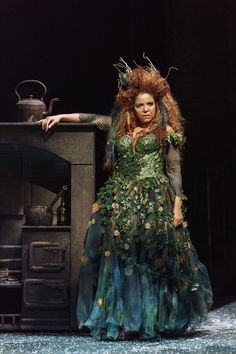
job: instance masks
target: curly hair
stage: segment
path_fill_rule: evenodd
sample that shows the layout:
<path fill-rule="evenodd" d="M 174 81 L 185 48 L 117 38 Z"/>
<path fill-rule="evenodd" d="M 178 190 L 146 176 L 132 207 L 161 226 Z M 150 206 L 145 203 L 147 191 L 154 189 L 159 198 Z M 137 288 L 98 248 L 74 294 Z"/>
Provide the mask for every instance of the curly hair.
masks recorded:
<path fill-rule="evenodd" d="M 169 85 L 156 68 L 150 67 L 145 67 L 137 66 L 135 69 L 128 71 L 120 75 L 122 80 L 118 93 L 115 97 L 114 108 L 116 112 L 116 118 L 108 138 L 108 144 L 106 156 L 106 165 L 110 164 L 111 153 L 108 149 L 114 149 L 114 143 L 115 137 L 119 137 L 125 134 L 132 135 L 133 131 L 139 124 L 134 111 L 135 101 L 137 96 L 142 93 L 148 93 L 154 98 L 156 105 L 156 114 L 147 128 L 140 131 L 133 140 L 133 149 L 138 138 L 150 132 L 154 132 L 163 141 L 167 134 L 165 124 L 163 124 L 163 115 L 165 112 L 166 122 L 175 131 L 183 131 L 183 119 L 178 104 L 171 94 Z M 163 114 L 163 106 L 165 111 Z"/>
<path fill-rule="evenodd" d="M 126 72 L 127 88 L 125 89 L 121 87 L 117 95 L 116 96 L 114 106 L 116 110 L 120 112 L 120 121 L 118 125 L 116 135 L 120 136 L 126 133 L 131 133 L 137 125 L 138 123 L 134 113 L 134 105 L 136 97 L 141 93 L 149 93 L 154 99 L 157 106 L 157 113 L 151 125 L 154 128 L 161 119 L 159 106 L 158 102 L 162 101 L 168 117 L 168 124 L 172 127 L 174 131 L 179 130 L 183 130 L 183 119 L 178 105 L 170 92 L 170 88 L 167 82 L 160 74 L 159 70 L 148 67 L 143 67 L 139 66 L 127 74 Z"/>

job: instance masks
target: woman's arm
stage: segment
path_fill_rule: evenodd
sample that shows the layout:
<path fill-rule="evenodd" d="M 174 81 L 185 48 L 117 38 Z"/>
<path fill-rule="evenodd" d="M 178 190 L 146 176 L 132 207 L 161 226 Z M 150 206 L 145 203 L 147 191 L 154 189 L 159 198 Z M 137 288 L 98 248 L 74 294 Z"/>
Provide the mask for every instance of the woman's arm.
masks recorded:
<path fill-rule="evenodd" d="M 181 164 L 179 148 L 174 146 L 172 143 L 169 143 L 164 154 L 166 169 L 167 174 L 169 178 L 171 186 L 175 194 L 174 206 L 173 207 L 174 219 L 174 223 L 175 227 L 179 225 L 183 222 L 182 203 L 182 199 L 186 199 L 183 193 L 182 188 Z M 174 132 L 172 128 L 167 128 L 167 132 L 170 134 Z"/>
<path fill-rule="evenodd" d="M 71 113 L 67 114 L 61 114 L 49 116 L 37 122 L 42 125 L 42 129 L 46 131 L 54 126 L 60 122 L 80 123 L 86 123 L 88 122 L 95 123 L 100 129 L 105 130 L 109 130 L 112 120 L 110 116 L 99 115 L 95 114 L 85 113 Z"/>

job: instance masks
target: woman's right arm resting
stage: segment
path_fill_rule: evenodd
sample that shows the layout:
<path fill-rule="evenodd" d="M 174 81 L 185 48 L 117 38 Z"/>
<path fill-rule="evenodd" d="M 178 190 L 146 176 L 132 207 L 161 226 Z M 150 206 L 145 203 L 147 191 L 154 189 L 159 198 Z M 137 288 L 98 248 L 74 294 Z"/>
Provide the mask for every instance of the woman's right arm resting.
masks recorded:
<path fill-rule="evenodd" d="M 49 116 L 37 122 L 42 125 L 42 129 L 46 131 L 54 126 L 60 122 L 77 123 L 81 122 L 82 123 L 95 123 L 100 129 L 105 130 L 109 130 L 112 120 L 110 116 L 101 115 L 90 113 L 70 113 L 66 114 L 61 114 Z"/>
<path fill-rule="evenodd" d="M 111 116 L 95 114 L 91 113 L 79 113 L 79 116 L 80 122 L 88 122 L 95 123 L 101 130 L 105 130 L 107 131 L 109 130 L 111 126 L 112 120 Z"/>

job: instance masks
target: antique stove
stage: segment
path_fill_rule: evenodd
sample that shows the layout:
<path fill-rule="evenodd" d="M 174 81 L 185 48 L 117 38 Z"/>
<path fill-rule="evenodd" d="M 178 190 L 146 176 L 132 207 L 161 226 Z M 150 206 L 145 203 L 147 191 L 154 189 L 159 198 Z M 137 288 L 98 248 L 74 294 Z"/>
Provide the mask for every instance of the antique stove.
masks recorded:
<path fill-rule="evenodd" d="M 97 151 L 103 151 L 102 141 L 104 140 L 93 124 L 59 124 L 49 135 L 45 135 L 38 124 L 27 123 L 0 123 L 0 299 L 0 329 L 46 329 L 76 329 L 76 309 L 78 274 L 83 247 L 83 243 L 92 203 L 95 197 L 95 167 L 101 163 L 102 154 L 98 157 Z M 65 197 L 65 205 L 67 216 L 67 225 L 57 225 L 56 213 L 60 200 L 53 208 L 54 217 L 52 225 L 25 225 L 25 207 L 29 205 L 48 205 L 64 184 L 69 187 Z"/>

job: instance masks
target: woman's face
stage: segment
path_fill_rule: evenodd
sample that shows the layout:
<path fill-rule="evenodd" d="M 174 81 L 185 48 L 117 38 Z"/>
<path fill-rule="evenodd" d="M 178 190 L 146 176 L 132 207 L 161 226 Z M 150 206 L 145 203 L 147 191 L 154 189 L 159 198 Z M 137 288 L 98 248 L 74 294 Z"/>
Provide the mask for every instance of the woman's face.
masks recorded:
<path fill-rule="evenodd" d="M 149 124 L 155 116 L 156 114 L 156 104 L 154 99 L 153 96 L 147 93 L 142 93 L 138 95 L 137 96 L 135 100 L 134 109 L 136 117 L 138 120 L 140 124 L 140 126 L 144 126 Z"/>

